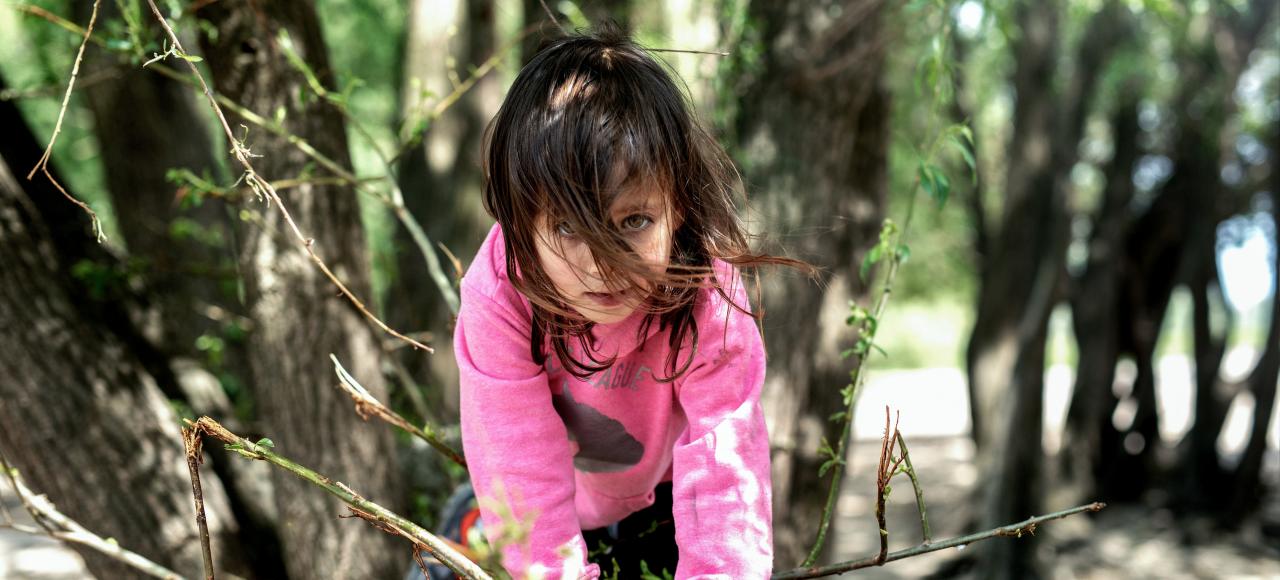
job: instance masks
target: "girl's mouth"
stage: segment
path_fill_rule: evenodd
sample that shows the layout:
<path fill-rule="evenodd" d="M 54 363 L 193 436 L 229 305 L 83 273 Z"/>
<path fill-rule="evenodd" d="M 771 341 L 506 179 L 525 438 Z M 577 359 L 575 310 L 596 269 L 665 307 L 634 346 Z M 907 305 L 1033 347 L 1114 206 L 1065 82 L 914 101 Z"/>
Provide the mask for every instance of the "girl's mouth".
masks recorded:
<path fill-rule="evenodd" d="M 600 292 L 588 292 L 583 295 L 599 306 L 607 308 L 613 308 L 622 305 L 628 292 L 614 292 L 610 293 Z"/>

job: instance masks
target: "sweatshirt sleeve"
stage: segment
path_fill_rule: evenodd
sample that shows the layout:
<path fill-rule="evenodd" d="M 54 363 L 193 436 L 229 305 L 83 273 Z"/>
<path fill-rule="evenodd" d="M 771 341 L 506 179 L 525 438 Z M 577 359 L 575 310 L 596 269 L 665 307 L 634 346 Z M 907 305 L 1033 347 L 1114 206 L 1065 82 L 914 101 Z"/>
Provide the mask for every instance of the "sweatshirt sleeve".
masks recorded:
<path fill-rule="evenodd" d="M 459 366 L 462 440 L 472 483 L 478 498 L 486 536 L 492 546 L 502 546 L 503 565 L 515 578 L 594 579 L 599 577 L 599 567 L 588 563 L 574 502 L 575 488 L 571 451 L 566 428 L 553 407 L 545 369 L 533 362 L 530 353 L 530 320 L 522 305 L 502 297 L 490 298 L 477 291 L 468 291 L 466 283 L 455 333 L 455 355 Z"/>
<path fill-rule="evenodd" d="M 764 579 L 770 577 L 773 560 L 770 462 L 768 436 L 759 399 L 766 369 L 763 342 L 752 317 L 729 306 L 723 299 L 714 293 L 706 310 L 714 315 L 697 317 L 700 335 L 698 351 L 688 373 L 678 382 L 676 395 L 689 423 L 673 449 L 673 497 L 676 537 L 680 555 L 676 578 Z M 744 291 L 734 301 L 747 306 Z"/>

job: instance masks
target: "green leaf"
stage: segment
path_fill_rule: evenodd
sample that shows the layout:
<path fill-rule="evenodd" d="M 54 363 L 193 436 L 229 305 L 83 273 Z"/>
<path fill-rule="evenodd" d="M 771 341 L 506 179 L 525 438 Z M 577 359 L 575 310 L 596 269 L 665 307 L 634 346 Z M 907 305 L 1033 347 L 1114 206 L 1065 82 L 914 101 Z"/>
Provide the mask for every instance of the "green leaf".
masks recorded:
<path fill-rule="evenodd" d="M 824 477 L 829 470 L 837 463 L 835 459 L 829 459 L 820 466 L 818 473 L 820 477 Z"/>
<path fill-rule="evenodd" d="M 925 164 L 919 170 L 919 175 L 921 186 L 932 199 L 940 206 L 944 205 L 949 195 L 950 189 L 950 181 L 942 171 L 937 166 Z"/>
<path fill-rule="evenodd" d="M 939 170 L 935 172 L 935 179 L 938 189 L 938 205 L 940 206 L 945 205 L 950 193 L 951 185 L 950 181 L 946 174 Z"/>
<path fill-rule="evenodd" d="M 949 143 L 960 153 L 965 163 L 969 168 L 972 181 L 976 185 L 977 173 L 976 161 L 970 145 L 957 134 L 952 134 L 949 139 Z M 967 130 L 967 127 L 960 128 Z M 963 135 L 963 133 L 958 134 Z"/>
<path fill-rule="evenodd" d="M 846 411 L 841 411 L 832 414 L 829 418 L 829 421 L 836 422 L 842 420 L 846 415 Z"/>
<path fill-rule="evenodd" d="M 274 447 L 274 442 L 270 439 L 265 437 L 260 439 L 256 442 L 259 446 L 271 449 L 275 448 Z"/>
<path fill-rule="evenodd" d="M 910 251 L 909 247 L 905 244 L 899 244 L 898 249 L 897 256 L 899 263 L 905 263 L 909 260 L 910 256 Z"/>
<path fill-rule="evenodd" d="M 881 257 L 882 249 L 881 245 L 876 245 L 868 251 L 864 258 L 860 268 L 859 275 L 863 282 L 867 281 L 868 274 L 873 266 L 880 261 Z"/>

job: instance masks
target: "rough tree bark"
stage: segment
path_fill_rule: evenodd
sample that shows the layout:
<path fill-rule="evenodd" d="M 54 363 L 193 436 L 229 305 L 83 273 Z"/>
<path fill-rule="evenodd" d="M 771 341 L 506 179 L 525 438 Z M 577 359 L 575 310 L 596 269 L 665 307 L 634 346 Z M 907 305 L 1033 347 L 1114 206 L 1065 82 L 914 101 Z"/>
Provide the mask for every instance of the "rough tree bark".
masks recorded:
<path fill-rule="evenodd" d="M 248 310 L 255 327 L 249 338 L 249 359 L 262 428 L 291 457 L 394 509 L 404 505 L 391 429 L 379 423 L 364 423 L 355 413 L 349 399 L 336 388 L 329 354 L 334 352 L 377 398 L 386 399 L 376 335 L 357 311 L 312 264 L 287 229 L 278 210 L 250 200 L 243 209 L 253 217 L 238 235 Z M 201 34 L 201 44 L 217 90 L 266 118 L 283 110 L 286 128 L 341 165 L 351 167 L 341 112 L 311 92 L 303 75 L 286 61 L 284 38 L 330 91 L 335 84 L 313 5 L 307 0 L 272 1 L 230 0 L 202 6 L 195 16 L 210 23 L 217 35 Z M 286 565 L 291 578 L 390 577 L 398 574 L 408 559 L 408 550 L 383 533 L 361 523 L 340 520 L 342 504 L 285 472 L 275 470 L 273 477 Z M 354 189 L 310 183 L 280 193 L 300 228 L 315 239 L 315 250 L 358 297 L 370 297 L 369 260 Z M 310 160 L 283 140 L 262 131 L 249 131 L 247 144 L 257 156 L 254 167 L 268 179 L 298 178 Z M 232 128 L 241 121 L 229 116 Z"/>
<path fill-rule="evenodd" d="M 839 391 L 848 381 L 849 362 L 838 355 L 853 339 L 844 323 L 849 299 L 865 297 L 867 286 L 857 278 L 861 255 L 877 239 L 886 199 L 889 94 L 881 82 L 886 36 L 881 22 L 885 4 L 878 0 L 799 2 L 783 0 L 754 0 L 748 7 L 750 18 L 759 25 L 760 67 L 743 75 L 736 144 L 752 207 L 758 211 L 761 230 L 781 237 L 774 240 L 791 255 L 830 270 L 831 277 L 825 288 L 793 272 L 773 272 L 765 277 L 762 309 L 769 366 L 763 397 L 772 439 L 776 566 L 782 568 L 797 565 L 811 544 L 829 481 L 817 476 L 819 436 L 836 441 L 840 427 L 827 418 L 842 407 Z M 839 19 L 826 18 L 837 8 L 843 12 Z"/>
<path fill-rule="evenodd" d="M 33 166 L 41 151 L 11 101 L 0 101 L 0 122 L 8 131 L 0 147 L 0 352 L 0 375 L 0 449 L 21 471 L 33 489 L 48 495 L 62 511 L 95 532 L 188 576 L 201 574 L 202 558 L 194 520 L 189 480 L 176 418 L 153 376 L 135 351 L 134 335 L 116 333 L 128 324 L 104 314 L 96 298 L 70 275 L 67 261 L 90 256 L 109 260 L 86 230 L 86 217 L 42 177 L 19 183 L 17 176 Z M 218 551 L 219 568 L 243 575 L 249 574 L 236 548 L 236 527 L 220 482 L 212 477 L 203 486 L 210 531 L 225 549 Z M 140 574 L 91 550 L 78 549 L 90 571 L 100 578 L 134 578 Z"/>

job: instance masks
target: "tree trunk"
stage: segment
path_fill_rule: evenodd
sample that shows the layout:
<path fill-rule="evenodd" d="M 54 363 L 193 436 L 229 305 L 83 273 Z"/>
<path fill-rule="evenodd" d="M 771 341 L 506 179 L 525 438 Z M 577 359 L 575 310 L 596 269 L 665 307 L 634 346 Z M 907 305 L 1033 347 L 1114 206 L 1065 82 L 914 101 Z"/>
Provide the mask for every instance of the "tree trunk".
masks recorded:
<path fill-rule="evenodd" d="M 83 214 L 57 211 L 71 223 L 46 223 L 34 198 L 39 195 L 80 212 L 40 176 L 28 183 L 30 194 L 21 187 L 14 173 L 29 168 L 40 150 L 32 147 L 26 159 L 6 146 L 0 164 L 0 351 L 0 375 L 0 448 L 37 492 L 47 494 L 62 511 L 101 536 L 116 538 L 122 545 L 187 576 L 200 575 L 202 565 L 186 463 L 176 418 L 155 380 L 135 354 L 127 336 L 116 335 L 110 322 L 99 317 L 94 298 L 69 277 L 60 249 L 91 244 Z M 224 549 L 217 551 L 219 569 L 247 574 L 235 540 L 236 531 L 220 481 L 212 477 L 203 482 L 211 535 Z M 134 578 L 141 574 L 91 550 L 77 548 L 92 573 L 101 578 Z M 11 130 L 4 142 L 32 141 L 12 101 L 0 101 L 0 121 Z M 54 235 L 77 235 L 83 239 L 55 244 Z"/>
<path fill-rule="evenodd" d="M 1079 350 L 1075 382 L 1058 459 L 1058 492 L 1064 494 L 1059 503 L 1075 505 L 1093 500 L 1097 493 L 1096 482 L 1103 434 L 1114 430 L 1110 421 L 1110 412 L 1118 401 L 1112 391 L 1119 351 L 1119 339 L 1115 321 L 1119 316 L 1120 277 L 1123 270 L 1124 234 L 1130 224 L 1129 206 L 1134 192 L 1133 171 L 1140 156 L 1137 96 L 1133 95 L 1126 97 L 1112 118 L 1113 155 L 1107 167 L 1104 200 L 1094 217 L 1085 269 L 1074 283 L 1071 303 L 1074 328 Z"/>
<path fill-rule="evenodd" d="M 1267 449 L 1267 434 L 1276 405 L 1278 383 L 1280 379 L 1280 191 L 1274 187 L 1280 183 L 1280 150 L 1280 129 L 1272 125 L 1269 138 L 1270 160 L 1271 205 L 1273 226 L 1272 255 L 1272 299 L 1268 334 L 1263 346 L 1262 357 L 1249 377 L 1249 387 L 1254 399 L 1254 411 L 1250 437 L 1240 461 L 1233 474 L 1235 493 L 1231 494 L 1234 499 L 1229 515 L 1230 520 L 1239 522 L 1255 511 L 1263 494 L 1262 467 L 1264 455 Z"/>
<path fill-rule="evenodd" d="M 238 235 L 247 306 L 256 328 L 249 338 L 250 362 L 262 426 L 282 453 L 395 510 L 404 504 L 391 429 L 378 422 L 365 423 L 357 416 L 348 397 L 336 388 L 329 353 L 335 354 L 375 397 L 386 401 L 386 388 L 380 372 L 378 339 L 364 319 L 311 262 L 287 228 L 278 209 L 250 201 L 243 210 L 257 216 Z M 311 92 L 302 74 L 287 62 L 282 44 L 283 35 L 324 86 L 334 91 L 334 79 L 313 6 L 306 0 L 259 2 L 229 0 L 203 6 L 195 16 L 210 23 L 217 35 L 201 34 L 201 42 L 217 91 L 267 118 L 283 110 L 287 129 L 348 169 L 350 160 L 342 116 L 337 109 Z M 362 524 L 341 520 L 342 504 L 290 474 L 276 470 L 273 476 L 287 570 L 293 578 L 393 577 L 409 562 L 409 549 L 382 532 Z M 369 262 L 354 189 L 309 183 L 280 193 L 300 228 L 315 240 L 314 249 L 357 296 L 370 297 Z M 266 179 L 298 178 L 310 164 L 309 159 L 282 139 L 260 131 L 249 131 L 247 143 L 257 155 L 255 167 Z M 229 115 L 232 128 L 242 121 Z"/>
<path fill-rule="evenodd" d="M 234 403 L 224 389 L 224 384 L 246 385 L 247 353 L 243 340 L 243 310 L 236 295 L 237 277 L 227 201 L 213 197 L 200 197 L 166 178 L 170 171 L 181 169 L 222 184 L 227 182 L 217 166 L 214 142 L 204 129 L 210 110 L 191 88 L 152 71 L 118 61 L 119 56 L 92 44 L 87 47 L 83 69 L 96 71 L 118 68 L 119 75 L 85 87 L 82 92 L 94 120 L 107 186 L 133 269 L 142 275 L 151 304 L 139 325 L 156 354 L 146 358 L 165 395 L 184 402 L 195 415 L 212 415 L 240 433 Z M 270 486 L 271 467 L 261 462 L 248 462 L 219 448 L 212 448 L 211 468 L 224 482 L 241 535 L 238 540 L 258 577 L 279 577 L 284 574 Z M 118 4 L 105 1 L 100 7 L 99 21 L 107 23 L 120 18 Z M 78 20 L 87 21 L 92 3 L 77 3 Z M 148 18 L 143 27 L 146 33 L 160 34 L 159 24 Z M 238 395 L 247 399 L 250 395 L 241 388 Z"/>
<path fill-rule="evenodd" d="M 1120 334 L 1120 352 L 1133 357 L 1139 373 L 1129 395 L 1138 403 L 1134 422 L 1118 432 L 1110 425 L 1112 405 L 1097 420 L 1102 435 L 1097 474 L 1099 495 L 1110 501 L 1135 501 L 1150 487 L 1157 468 L 1155 450 L 1159 443 L 1154 386 L 1154 352 L 1173 289 L 1180 283 L 1189 283 L 1197 309 L 1193 325 L 1196 341 L 1196 417 L 1184 443 L 1177 502 L 1184 508 L 1216 510 L 1225 494 L 1207 496 L 1206 492 L 1224 485 L 1215 446 L 1230 398 L 1217 374 L 1222 360 L 1222 339 L 1208 333 L 1209 293 L 1217 278 L 1214 262 L 1217 223 L 1242 209 L 1242 197 L 1225 189 L 1218 174 L 1225 128 L 1234 108 L 1232 95 L 1244 65 L 1274 7 L 1263 0 L 1254 0 L 1244 14 L 1227 5 L 1215 5 L 1201 25 L 1186 27 L 1200 35 L 1185 38 L 1180 45 L 1187 47 L 1173 110 L 1180 112 L 1175 121 L 1178 136 L 1168 153 L 1174 169 L 1151 203 L 1125 235 L 1125 266 L 1116 325 Z"/>
<path fill-rule="evenodd" d="M 465 269 L 493 222 L 481 206 L 483 179 L 480 163 L 481 138 L 489 119 L 496 113 L 502 95 L 499 80 L 492 73 L 474 85 L 469 92 L 432 123 L 419 144 L 406 152 L 399 165 L 399 181 L 409 212 L 416 217 L 431 240 L 448 248 Z M 457 370 L 452 351 L 453 315 L 429 274 L 424 257 L 405 228 L 399 227 L 395 236 L 397 278 L 388 298 L 390 320 L 395 326 L 415 331 L 430 331 L 433 356 L 403 348 L 398 355 L 413 377 L 425 385 L 433 421 L 457 422 Z M 493 55 L 497 48 L 493 0 L 465 2 L 455 0 L 447 3 L 451 10 L 429 7 L 427 1 L 419 0 L 412 5 L 406 44 L 405 79 L 434 95 L 433 103 L 453 91 L 446 60 L 456 58 L 458 74 L 465 75 Z M 451 278 L 455 274 L 450 256 L 432 247 Z M 452 26 L 459 30 L 459 38 L 447 34 Z M 406 104 L 413 107 L 414 97 L 406 95 Z"/>
<path fill-rule="evenodd" d="M 1043 448 L 1041 444 L 1045 345 L 1048 321 L 1064 274 L 1066 245 L 1069 238 L 1067 204 L 1070 188 L 1069 173 L 1077 158 L 1077 148 L 1100 70 L 1124 32 L 1125 10 L 1111 2 L 1092 17 L 1079 47 L 1074 74 L 1055 92 L 1060 41 L 1061 6 L 1056 2 L 1021 2 L 1014 9 L 1020 33 L 1012 49 L 1017 58 L 1013 82 L 1017 99 L 1014 112 L 1014 130 L 1008 154 L 1004 210 L 999 231 L 992 235 L 982 271 L 977 314 L 967 353 L 972 418 L 978 468 L 986 483 L 979 489 L 979 529 L 991 528 L 1042 511 Z M 974 548 L 980 578 L 1020 578 L 1041 576 L 1034 558 L 1035 538 L 1024 538 L 1017 542 L 988 543 Z"/>
<path fill-rule="evenodd" d="M 772 439 L 776 567 L 797 565 L 813 541 L 829 481 L 817 475 L 819 435 L 836 442 L 840 426 L 827 418 L 842 407 L 839 391 L 848 381 L 849 362 L 838 355 L 854 338 L 844 323 L 849 299 L 866 297 L 867 287 L 858 277 L 859 256 L 875 242 L 884 213 L 887 182 L 889 94 L 881 83 L 886 38 L 881 24 L 884 5 L 876 0 L 797 2 L 782 0 L 754 0 L 747 10 L 759 27 L 760 62 L 755 74 L 742 79 L 744 88 L 737 126 L 739 160 L 764 232 L 785 238 L 773 240 L 791 255 L 832 271 L 826 288 L 791 272 L 775 272 L 768 275 L 761 306 L 769 365 L 763 397 Z M 843 17 L 832 22 L 812 16 L 842 9 Z"/>

